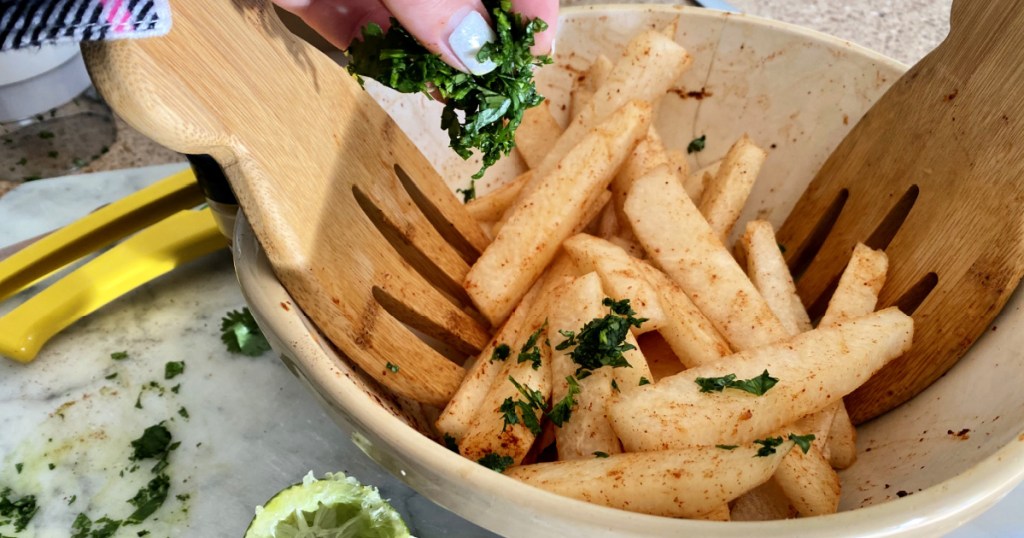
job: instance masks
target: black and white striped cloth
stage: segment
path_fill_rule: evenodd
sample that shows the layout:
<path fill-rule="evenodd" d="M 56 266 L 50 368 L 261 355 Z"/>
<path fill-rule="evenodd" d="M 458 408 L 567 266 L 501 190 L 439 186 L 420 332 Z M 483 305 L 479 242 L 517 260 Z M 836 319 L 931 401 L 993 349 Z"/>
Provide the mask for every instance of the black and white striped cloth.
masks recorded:
<path fill-rule="evenodd" d="M 169 0 L 0 0 L 0 51 L 38 46 L 44 43 L 60 43 L 162 35 L 169 31 L 171 24 Z"/>

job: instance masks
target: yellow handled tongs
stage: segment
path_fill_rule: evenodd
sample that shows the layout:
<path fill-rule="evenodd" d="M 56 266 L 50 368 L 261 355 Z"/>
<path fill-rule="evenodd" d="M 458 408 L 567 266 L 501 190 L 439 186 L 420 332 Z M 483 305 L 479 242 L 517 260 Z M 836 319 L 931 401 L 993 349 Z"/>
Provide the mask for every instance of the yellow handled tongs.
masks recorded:
<path fill-rule="evenodd" d="M 21 362 L 30 362 L 50 338 L 71 324 L 131 290 L 183 264 L 227 246 L 227 240 L 218 227 L 210 208 L 193 209 L 205 200 L 192 170 L 185 170 L 157 182 L 135 193 L 101 208 L 65 227 L 48 234 L 0 261 L 0 301 L 5 300 L 86 255 L 126 237 L 123 241 L 74 270 L 0 318 L 0 354 Z"/>

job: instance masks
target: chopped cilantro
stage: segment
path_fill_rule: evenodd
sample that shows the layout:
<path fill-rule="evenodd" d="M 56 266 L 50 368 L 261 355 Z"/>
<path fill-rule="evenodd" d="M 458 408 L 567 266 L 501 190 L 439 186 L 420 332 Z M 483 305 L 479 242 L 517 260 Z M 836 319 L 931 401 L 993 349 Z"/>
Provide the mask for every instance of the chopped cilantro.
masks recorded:
<path fill-rule="evenodd" d="M 48 469 L 50 470 L 54 470 L 56 467 L 57 466 L 53 463 L 52 462 L 48 463 Z"/>
<path fill-rule="evenodd" d="M 501 343 L 495 347 L 492 353 L 490 360 L 491 362 L 500 361 L 505 361 L 509 356 L 511 351 L 510 346 L 506 343 Z"/>
<path fill-rule="evenodd" d="M 386 365 L 386 369 L 392 372 L 393 373 L 398 373 L 400 368 L 396 365 L 391 363 L 392 362 L 387 362 Z"/>
<path fill-rule="evenodd" d="M 699 137 L 695 138 L 688 144 L 687 149 L 687 153 L 690 154 L 702 151 L 705 147 L 706 139 L 706 135 L 702 135 Z"/>
<path fill-rule="evenodd" d="M 133 498 L 127 501 L 137 508 L 125 521 L 125 524 L 136 524 L 141 522 L 162 506 L 166 499 L 170 484 L 169 477 L 165 474 L 159 474 L 154 478 L 144 487 L 139 490 Z"/>
<path fill-rule="evenodd" d="M 651 381 L 645 377 L 642 376 L 639 381 L 639 386 L 643 386 L 646 385 L 651 384 Z"/>
<path fill-rule="evenodd" d="M 162 459 L 166 458 L 170 450 L 172 435 L 168 429 L 161 423 L 149 427 L 145 429 L 141 437 L 131 442 L 133 453 L 130 458 L 133 462 L 145 459 Z"/>
<path fill-rule="evenodd" d="M 719 444 L 714 446 L 716 446 L 716 448 L 727 450 L 731 450 L 730 451 L 735 449 L 738 448 L 738 445 L 731 445 Z"/>
<path fill-rule="evenodd" d="M 71 531 L 75 531 L 70 538 L 108 538 L 113 536 L 123 523 L 119 520 L 112 520 L 105 516 L 93 522 L 85 513 L 79 513 L 72 525 Z"/>
<path fill-rule="evenodd" d="M 613 379 L 611 382 L 611 387 L 617 392 L 621 392 L 617 383 L 616 380 Z"/>
<path fill-rule="evenodd" d="M 181 383 L 177 384 L 170 389 L 172 393 L 178 394 L 181 386 L 180 384 Z"/>
<path fill-rule="evenodd" d="M 48 131 L 39 131 L 38 135 L 40 139 L 51 139 L 55 137 L 55 133 Z"/>
<path fill-rule="evenodd" d="M 622 353 L 636 348 L 625 341 L 631 327 L 640 327 L 647 319 L 634 317 L 636 313 L 632 310 L 628 299 L 617 301 L 605 297 L 602 304 L 610 308 L 611 313 L 601 318 L 596 318 L 587 323 L 578 333 L 571 331 L 559 331 L 566 339 L 555 347 L 559 351 L 575 346 L 569 354 L 578 367 L 576 373 L 577 378 L 586 377 L 590 372 L 602 366 L 621 367 L 632 367 Z"/>
<path fill-rule="evenodd" d="M 110 354 L 110 358 L 116 361 L 124 360 L 128 358 L 128 353 L 125 351 L 117 351 L 119 352 L 114 352 Z"/>
<path fill-rule="evenodd" d="M 13 526 L 16 533 L 23 531 L 38 511 L 38 507 L 36 503 L 36 499 L 34 495 L 27 495 L 16 498 L 10 488 L 4 488 L 0 493 L 0 517 L 7 518 L 4 520 L 0 520 L 0 524 L 9 524 Z"/>
<path fill-rule="evenodd" d="M 59 152 L 57 151 L 49 151 L 47 154 L 49 158 L 54 159 L 55 159 L 59 156 Z"/>
<path fill-rule="evenodd" d="M 105 379 L 110 380 L 114 379 L 119 375 L 117 374 L 119 373 L 115 372 L 106 376 L 105 375 Z"/>
<path fill-rule="evenodd" d="M 441 128 L 447 131 L 452 149 L 463 159 L 468 159 L 474 149 L 482 154 L 482 166 L 467 189 L 460 189 L 467 202 L 475 197 L 475 179 L 481 177 L 486 169 L 514 147 L 514 132 L 521 122 L 524 110 L 542 103 L 543 98 L 537 93 L 533 80 L 533 67 L 552 62 L 548 56 L 534 57 L 530 52 L 535 33 L 545 30 L 547 24 L 539 19 L 527 20 L 510 11 L 511 5 L 507 0 L 484 0 L 484 5 L 494 22 L 497 40 L 483 46 L 477 56 L 480 61 L 493 61 L 498 67 L 485 75 L 471 75 L 455 69 L 424 48 L 394 18 L 387 33 L 373 22 L 362 28 L 362 39 L 354 41 L 348 49 L 348 70 L 362 83 L 362 77 L 372 78 L 402 93 L 422 93 L 431 97 L 435 91 L 445 102 L 441 117 Z"/>
<path fill-rule="evenodd" d="M 731 388 L 741 390 L 759 396 L 763 395 L 778 382 L 778 378 L 771 377 L 766 369 L 762 374 L 754 378 L 743 380 L 736 380 L 736 374 L 729 374 L 725 376 L 708 378 L 699 377 L 694 380 L 700 387 L 700 392 L 721 392 L 727 388 Z"/>
<path fill-rule="evenodd" d="M 576 404 L 574 397 L 580 393 L 580 388 L 576 379 L 572 376 L 567 376 L 568 390 L 566 396 L 561 400 L 553 405 L 551 410 L 546 414 L 555 426 L 561 427 L 570 418 L 572 411 Z"/>
<path fill-rule="evenodd" d="M 20 166 L 23 166 L 27 164 L 27 158 L 23 157 L 16 162 L 16 164 Z"/>
<path fill-rule="evenodd" d="M 179 501 L 184 502 L 188 501 L 190 498 L 190 494 L 179 494 L 175 496 Z"/>
<path fill-rule="evenodd" d="M 135 408 L 139 409 L 143 409 L 141 402 L 142 391 L 141 390 L 134 405 Z"/>
<path fill-rule="evenodd" d="M 608 458 L 610 455 L 606 453 L 601 451 L 596 451 L 592 453 L 594 454 L 593 455 L 598 458 Z"/>
<path fill-rule="evenodd" d="M 444 433 L 443 440 L 446 447 L 453 452 L 459 453 L 459 448 L 456 440 L 453 436 L 448 433 Z"/>
<path fill-rule="evenodd" d="M 77 495 L 72 495 L 67 504 L 70 505 L 74 503 L 77 499 Z"/>
<path fill-rule="evenodd" d="M 183 405 L 182 407 L 180 407 L 178 411 L 178 415 L 186 419 L 190 419 L 189 414 L 187 410 Z"/>
<path fill-rule="evenodd" d="M 16 473 L 21 474 L 23 467 L 23 463 L 20 462 L 15 464 Z"/>
<path fill-rule="evenodd" d="M 797 435 L 790 432 L 788 439 L 792 441 L 806 454 L 810 448 L 810 444 L 815 438 L 815 434 Z"/>
<path fill-rule="evenodd" d="M 165 369 L 164 378 L 169 380 L 183 373 L 185 369 L 185 361 L 170 361 L 165 364 Z"/>
<path fill-rule="evenodd" d="M 246 307 L 239 311 L 228 312 L 221 320 L 221 338 L 230 352 L 254 357 L 259 356 L 270 349 L 270 345 L 258 326 L 250 310 Z"/>
<path fill-rule="evenodd" d="M 782 243 L 777 243 L 777 245 L 781 253 L 785 254 L 787 249 L 786 249 L 785 245 L 781 244 Z"/>
<path fill-rule="evenodd" d="M 776 453 L 776 448 L 783 443 L 783 439 L 780 435 L 779 437 L 769 438 L 754 441 L 753 443 L 763 445 L 758 450 L 755 456 L 758 457 L 765 457 Z"/>
<path fill-rule="evenodd" d="M 514 465 L 514 460 L 511 456 L 500 455 L 492 452 L 479 459 L 477 462 L 482 465 L 500 473 Z"/>
<path fill-rule="evenodd" d="M 507 397 L 499 409 L 503 413 L 505 422 L 502 431 L 509 425 L 513 425 L 521 422 L 526 427 L 537 437 L 541 432 L 540 421 L 536 414 L 537 410 L 543 410 L 545 406 L 545 399 L 542 393 L 520 384 L 510 375 L 509 380 L 526 400 L 513 400 Z M 515 413 L 518 408 L 518 417 Z"/>
<path fill-rule="evenodd" d="M 548 324 L 545 322 L 542 326 L 532 333 L 521 348 L 517 358 L 517 363 L 532 362 L 532 369 L 537 370 L 541 365 L 541 355 L 539 346 L 536 344 L 539 337 Z"/>

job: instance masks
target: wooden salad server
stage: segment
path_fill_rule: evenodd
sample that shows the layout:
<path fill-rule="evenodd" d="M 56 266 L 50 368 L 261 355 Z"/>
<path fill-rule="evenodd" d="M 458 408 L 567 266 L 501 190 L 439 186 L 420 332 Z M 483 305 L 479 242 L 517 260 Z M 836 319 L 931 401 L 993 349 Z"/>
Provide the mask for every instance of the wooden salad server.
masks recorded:
<path fill-rule="evenodd" d="M 93 81 L 113 109 L 132 126 L 161 144 L 185 154 L 211 154 L 224 169 L 242 207 L 281 282 L 305 312 L 341 351 L 398 395 L 429 404 L 444 405 L 465 375 L 462 367 L 418 338 L 405 324 L 447 343 L 463 354 L 476 353 L 489 340 L 488 328 L 464 309 L 469 302 L 459 284 L 488 240 L 419 150 L 350 75 L 320 52 L 291 35 L 265 0 L 173 0 L 173 29 L 164 37 L 85 44 L 82 49 Z"/>
<path fill-rule="evenodd" d="M 950 33 L 943 43 L 900 78 L 865 115 L 827 160 L 779 231 L 779 242 L 791 247 L 787 255 L 804 303 L 820 313 L 857 241 L 887 251 L 890 271 L 879 299 L 879 308 L 897 304 L 916 321 L 913 350 L 884 368 L 845 400 L 855 424 L 876 417 L 913 397 L 950 369 L 992 322 L 1024 275 L 1024 2 L 954 0 Z"/>

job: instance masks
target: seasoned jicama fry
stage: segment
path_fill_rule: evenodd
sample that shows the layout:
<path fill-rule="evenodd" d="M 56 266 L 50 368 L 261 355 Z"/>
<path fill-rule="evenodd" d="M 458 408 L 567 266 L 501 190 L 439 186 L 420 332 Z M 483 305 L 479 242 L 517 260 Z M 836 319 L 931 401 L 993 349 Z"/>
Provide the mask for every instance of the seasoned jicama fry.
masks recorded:
<path fill-rule="evenodd" d="M 467 293 L 480 311 L 494 325 L 500 325 L 559 250 L 561 241 L 570 236 L 586 215 L 590 205 L 605 189 L 627 154 L 648 129 L 651 119 L 651 106 L 641 101 L 634 101 L 621 108 L 583 139 L 548 176 L 539 175 L 540 183 L 532 192 L 521 198 L 511 210 L 511 215 L 467 274 L 464 283 Z"/>
<path fill-rule="evenodd" d="M 515 342 L 523 340 L 529 335 L 526 325 L 544 315 L 547 310 L 551 294 L 563 283 L 564 279 L 575 275 L 577 270 L 571 259 L 561 254 L 551 265 L 542 277 L 526 295 L 503 326 L 498 330 L 470 368 L 463 380 L 462 384 L 442 412 L 436 423 L 439 432 L 450 435 L 456 442 L 461 440 L 469 424 L 480 409 L 481 403 L 486 397 L 495 381 L 505 368 L 505 363 L 499 360 L 492 360 L 495 348 L 502 344 L 510 346 Z"/>
<path fill-rule="evenodd" d="M 689 194 L 695 205 L 699 206 L 701 202 L 704 192 L 708 184 L 712 182 L 721 164 L 721 161 L 716 161 L 700 169 L 685 176 L 684 183 L 685 190 Z"/>
<path fill-rule="evenodd" d="M 535 318 L 530 326 L 531 333 L 510 346 L 511 352 L 503 362 L 504 367 L 466 428 L 465 434 L 458 444 L 460 453 L 475 462 L 491 455 L 510 457 L 514 464 L 519 464 L 529 451 L 535 439 L 540 433 L 540 423 L 551 396 L 551 350 L 544 337 L 543 320 Z M 532 415 L 536 422 L 531 424 L 528 411 L 518 408 L 514 402 L 521 402 L 532 409 Z M 537 353 L 538 361 L 522 360 L 520 352 Z M 517 417 L 515 424 L 508 419 L 510 413 Z"/>
<path fill-rule="evenodd" d="M 545 100 L 538 106 L 529 108 L 524 112 L 521 124 L 517 129 L 514 136 L 516 148 L 530 169 L 536 169 L 543 160 L 548 151 L 552 148 L 562 132 L 562 128 L 552 115 L 550 109 L 550 102 Z"/>
<path fill-rule="evenodd" d="M 625 208 L 634 232 L 654 263 L 682 287 L 695 305 L 702 311 L 734 349 L 743 350 L 783 340 L 788 335 L 757 290 L 687 195 L 677 178 L 665 167 L 659 167 L 656 171 L 635 180 L 627 198 Z"/>
<path fill-rule="evenodd" d="M 614 68 L 586 106 L 579 110 L 538 169 L 545 173 L 552 168 L 595 127 L 617 110 L 632 100 L 642 100 L 653 104 L 665 94 L 692 63 L 692 59 L 683 47 L 661 32 L 651 30 L 639 34 L 628 43 Z"/>
<path fill-rule="evenodd" d="M 635 391 L 614 395 L 608 410 L 610 421 L 627 451 L 665 450 L 680 446 L 751 442 L 826 406 L 851 392 L 888 362 L 909 348 L 913 332 L 913 320 L 894 307 L 833 327 L 821 328 L 796 336 L 791 340 L 738 353 L 713 363 L 690 369 Z M 742 380 L 760 377 L 766 371 L 779 382 L 759 397 L 737 389 L 704 393 L 695 379 L 733 375 Z"/>
<path fill-rule="evenodd" d="M 621 444 L 608 422 L 605 409 L 608 399 L 612 392 L 610 367 L 596 369 L 589 377 L 577 381 L 578 393 L 575 397 L 576 405 L 572 407 L 570 416 L 555 432 L 559 460 L 591 458 L 594 452 L 612 454 L 621 452 Z M 571 349 L 557 349 L 557 343 L 565 339 L 559 331 L 577 331 L 590 320 L 604 316 L 609 310 L 601 304 L 604 294 L 599 277 L 595 272 L 589 272 L 562 285 L 555 293 L 549 309 L 548 318 L 547 337 L 555 347 L 552 352 L 552 374 L 553 382 L 552 401 L 556 403 L 564 400 L 570 390 L 570 378 L 575 380 L 578 366 L 570 356 Z"/>
<path fill-rule="evenodd" d="M 666 321 L 658 331 L 675 353 L 678 359 L 687 367 L 692 367 L 713 362 L 732 353 L 729 345 L 707 318 L 690 300 L 683 289 L 666 275 L 647 264 L 641 264 L 642 269 L 648 282 L 657 289 L 659 301 L 664 313 Z"/>
<path fill-rule="evenodd" d="M 756 146 L 745 134 L 732 146 L 723 159 L 712 181 L 706 185 L 699 206 L 701 212 L 706 218 L 711 227 L 723 241 L 729 236 L 748 198 L 757 175 L 767 156 L 767 152 Z"/>
<path fill-rule="evenodd" d="M 771 224 L 763 220 L 755 220 L 747 223 L 744 234 L 740 237 L 737 248 L 743 251 L 746 262 L 746 271 L 751 280 L 788 333 L 794 335 L 804 332 L 812 328 L 810 319 L 797 293 L 795 284 L 780 250 Z"/>
<path fill-rule="evenodd" d="M 504 473 L 528 484 L 565 496 L 616 508 L 662 516 L 699 518 L 711 513 L 720 513 L 722 506 L 746 491 L 764 482 L 771 476 L 784 454 L 794 447 L 792 442 L 786 440 L 771 454 L 761 457 L 756 456 L 759 448 L 753 445 L 740 446 L 730 450 L 709 446 L 689 447 L 668 451 L 618 454 L 581 460 L 541 463 L 510 468 Z"/>
<path fill-rule="evenodd" d="M 574 84 L 570 94 L 570 118 L 575 117 L 579 111 L 583 110 L 592 99 L 595 92 L 603 85 L 614 68 L 613 62 L 606 56 L 602 54 L 597 57 L 586 71 L 582 73 L 574 80 Z"/>
<path fill-rule="evenodd" d="M 638 334 L 659 328 L 665 324 L 665 316 L 660 304 L 657 291 L 647 280 L 639 268 L 640 261 L 633 258 L 623 249 L 605 240 L 586 234 L 577 234 L 563 242 L 563 247 L 568 255 L 572 258 L 581 271 L 596 271 L 609 296 L 616 299 L 629 298 L 633 309 L 637 312 L 637 316 L 649 320 L 633 331 Z"/>
<path fill-rule="evenodd" d="M 465 205 L 468 212 L 479 222 L 493 222 L 499 220 L 507 209 L 517 198 L 522 188 L 532 178 L 532 171 L 527 171 L 490 192 L 472 200 Z"/>

